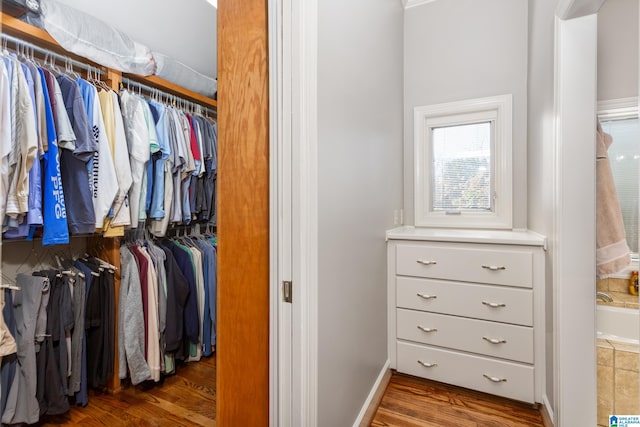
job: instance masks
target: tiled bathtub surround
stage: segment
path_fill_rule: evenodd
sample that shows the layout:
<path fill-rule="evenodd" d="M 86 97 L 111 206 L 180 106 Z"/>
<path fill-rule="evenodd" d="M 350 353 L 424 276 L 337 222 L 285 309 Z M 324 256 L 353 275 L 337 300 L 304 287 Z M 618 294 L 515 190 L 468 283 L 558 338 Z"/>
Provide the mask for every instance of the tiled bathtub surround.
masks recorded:
<path fill-rule="evenodd" d="M 604 339 L 597 339 L 597 366 L 598 426 L 609 426 L 608 417 L 612 414 L 640 414 L 639 363 L 640 346 L 612 341 Z"/>
<path fill-rule="evenodd" d="M 597 339 L 597 400 L 598 426 L 609 426 L 608 417 L 613 414 L 626 415 L 640 414 L 640 360 L 639 356 L 640 346 L 636 344 L 630 344 L 604 339 Z M 639 310 L 639 298 L 629 293 L 629 280 L 617 278 L 597 279 L 597 291 L 604 292 L 613 298 L 613 302 L 605 302 L 597 300 L 598 304 Z"/>
<path fill-rule="evenodd" d="M 638 296 L 631 295 L 628 290 L 629 284 L 629 279 L 611 278 L 597 280 L 597 291 L 604 292 L 613 298 L 613 303 L 604 302 L 598 299 L 598 304 L 604 304 L 612 306 L 629 308 L 639 310 L 639 301 Z"/>

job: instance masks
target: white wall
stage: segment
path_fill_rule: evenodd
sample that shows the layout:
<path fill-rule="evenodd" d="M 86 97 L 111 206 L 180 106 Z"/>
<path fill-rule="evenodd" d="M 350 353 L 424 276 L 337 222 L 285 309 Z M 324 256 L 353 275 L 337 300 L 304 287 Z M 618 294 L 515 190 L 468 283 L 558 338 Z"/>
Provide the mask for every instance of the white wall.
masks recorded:
<path fill-rule="evenodd" d="M 554 131 L 554 30 L 556 1 L 545 1 L 529 0 L 529 7 L 528 116 L 528 145 L 527 150 L 528 172 L 528 228 L 548 237 L 548 250 L 546 256 L 546 355 L 546 393 L 550 407 L 554 404 L 553 356 L 554 352 L 553 327 L 553 253 L 555 246 L 555 239 L 553 239 L 553 202 Z"/>
<path fill-rule="evenodd" d="M 386 263 L 385 230 L 393 227 L 393 210 L 402 207 L 402 8 L 399 0 L 323 0 L 318 3 L 318 169 L 319 205 L 318 362 L 318 425 L 322 427 L 348 426 L 353 424 L 387 358 L 386 337 Z"/>
<path fill-rule="evenodd" d="M 99 1 L 75 0 L 56 0 L 97 17 L 129 35 L 132 39 L 146 45 L 150 48 L 180 61 L 201 73 L 211 77 L 217 77 L 217 10 L 205 0 L 182 0 L 178 2 L 167 0 L 121 0 Z"/>
<path fill-rule="evenodd" d="M 413 224 L 413 108 L 417 106 L 512 93 L 513 97 L 513 187 L 514 203 L 513 222 L 514 228 L 525 228 L 527 223 L 526 177 L 527 99 L 527 14 L 528 0 L 448 0 L 432 2 L 408 9 L 405 13 L 404 124 L 404 193 L 405 223 Z"/>
<path fill-rule="evenodd" d="M 639 25 L 638 14 L 638 0 L 607 0 L 598 13 L 598 100 L 608 100 L 638 96 L 638 29 Z"/>

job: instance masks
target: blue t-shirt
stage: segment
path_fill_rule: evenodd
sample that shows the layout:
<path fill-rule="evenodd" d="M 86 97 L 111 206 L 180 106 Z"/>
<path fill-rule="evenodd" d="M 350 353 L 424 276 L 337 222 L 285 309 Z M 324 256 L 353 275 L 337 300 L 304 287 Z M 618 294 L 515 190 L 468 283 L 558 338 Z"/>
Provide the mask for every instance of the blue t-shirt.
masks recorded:
<path fill-rule="evenodd" d="M 156 219 L 163 219 L 166 213 L 164 209 L 169 208 L 164 206 L 164 176 L 165 162 L 171 152 L 168 140 L 168 132 L 166 118 L 166 109 L 162 104 L 150 100 L 149 105 L 155 120 L 158 142 L 160 149 L 159 154 L 152 155 L 153 164 L 153 172 L 152 179 L 153 183 L 151 193 L 151 200 L 149 210 L 149 217 Z M 180 197 L 177 193 L 174 197 Z"/>
<path fill-rule="evenodd" d="M 43 89 L 47 87 L 46 79 L 44 73 L 49 72 L 39 68 L 40 77 L 42 82 L 45 105 L 45 114 L 47 126 L 48 146 L 48 150 L 44 156 L 44 227 L 42 244 L 46 245 L 65 244 L 69 243 L 69 237 L 65 202 L 60 171 L 60 163 L 54 119 L 49 96 L 48 91 Z"/>

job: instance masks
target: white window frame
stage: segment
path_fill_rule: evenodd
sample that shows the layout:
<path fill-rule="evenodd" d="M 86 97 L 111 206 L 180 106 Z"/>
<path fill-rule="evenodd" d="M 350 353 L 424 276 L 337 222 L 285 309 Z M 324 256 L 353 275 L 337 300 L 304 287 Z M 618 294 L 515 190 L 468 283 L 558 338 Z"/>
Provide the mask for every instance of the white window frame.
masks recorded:
<path fill-rule="evenodd" d="M 415 226 L 422 227 L 512 229 L 512 94 L 424 106 L 414 107 L 414 190 Z M 434 211 L 431 207 L 432 194 L 431 171 L 432 152 L 431 141 L 432 129 L 438 127 L 488 122 L 493 122 L 492 129 L 492 186 L 494 191 L 491 211 L 461 211 L 454 214 L 443 211 Z"/>

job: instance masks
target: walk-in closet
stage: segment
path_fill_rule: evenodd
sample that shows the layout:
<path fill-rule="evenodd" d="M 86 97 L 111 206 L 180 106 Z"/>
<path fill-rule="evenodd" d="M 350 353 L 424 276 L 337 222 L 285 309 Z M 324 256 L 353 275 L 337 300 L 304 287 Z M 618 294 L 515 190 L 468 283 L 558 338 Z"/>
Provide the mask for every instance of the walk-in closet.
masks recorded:
<path fill-rule="evenodd" d="M 195 57 L 211 55 L 216 68 L 205 74 L 163 52 L 163 46 L 147 46 L 120 27 L 105 20 L 104 5 L 80 6 L 72 0 L 11 1 L 2 2 L 2 78 L 0 82 L 2 151 L 2 219 L 0 300 L 2 304 L 1 378 L 0 401 L 1 424 L 76 425 L 267 425 L 269 416 L 269 208 L 266 7 L 260 0 L 233 6 L 222 0 L 219 9 L 202 0 L 162 6 L 175 15 L 175 31 L 202 36 L 200 43 L 183 43 L 180 47 Z M 139 18 L 151 41 L 164 24 Z M 120 14 L 135 14 L 145 8 L 118 3 L 109 5 Z M 184 18 L 195 11 L 207 12 L 187 28 Z"/>

